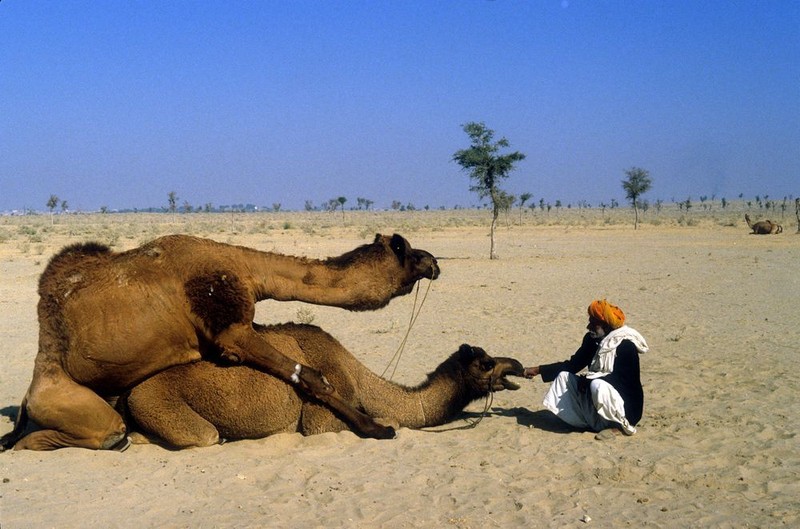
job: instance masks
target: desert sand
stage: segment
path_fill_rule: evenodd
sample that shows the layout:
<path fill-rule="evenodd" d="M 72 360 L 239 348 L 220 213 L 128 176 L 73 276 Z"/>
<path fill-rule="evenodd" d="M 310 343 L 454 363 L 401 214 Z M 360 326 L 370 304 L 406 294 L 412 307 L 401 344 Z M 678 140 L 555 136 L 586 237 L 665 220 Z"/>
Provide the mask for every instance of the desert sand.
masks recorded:
<path fill-rule="evenodd" d="M 294 433 L 175 452 L 155 445 L 135 445 L 123 453 L 68 449 L 51 452 L 10 451 L 0 454 L 0 524 L 2 528 L 165 527 L 394 527 L 797 527 L 800 522 L 800 410 L 795 401 L 800 393 L 796 370 L 800 357 L 800 239 L 793 219 L 785 218 L 783 235 L 751 236 L 741 214 L 647 217 L 636 232 L 628 208 L 614 218 L 595 210 L 503 217 L 496 233 L 498 260 L 490 260 L 487 211 L 364 213 L 287 213 L 236 215 L 95 215 L 77 216 L 0 218 L 0 331 L 4 350 L 0 379 L 0 434 L 8 432 L 30 378 L 37 349 L 36 282 L 49 257 L 66 243 L 97 239 L 123 251 L 165 232 L 191 233 L 260 249 L 314 257 L 336 255 L 368 241 L 377 232 L 397 232 L 440 258 L 441 278 L 373 313 L 356 313 L 295 303 L 261 302 L 257 313 L 258 322 L 310 321 L 332 333 L 372 370 L 382 373 L 403 341 L 414 306 L 425 300 L 392 379 L 413 386 L 463 342 L 483 347 L 495 356 L 513 356 L 527 366 L 565 359 L 578 347 L 586 322 L 586 307 L 592 299 L 605 297 L 624 308 L 629 323 L 646 337 L 652 350 L 641 358 L 646 410 L 636 436 L 597 442 L 593 433 L 572 431 L 541 408 L 546 383 L 519 379 L 523 389 L 494 393 L 487 415 L 474 428 L 458 429 L 479 417 L 487 402 L 474 402 L 464 415 L 437 433 L 400 429 L 395 440 L 365 440 L 349 432 L 306 437 Z"/>

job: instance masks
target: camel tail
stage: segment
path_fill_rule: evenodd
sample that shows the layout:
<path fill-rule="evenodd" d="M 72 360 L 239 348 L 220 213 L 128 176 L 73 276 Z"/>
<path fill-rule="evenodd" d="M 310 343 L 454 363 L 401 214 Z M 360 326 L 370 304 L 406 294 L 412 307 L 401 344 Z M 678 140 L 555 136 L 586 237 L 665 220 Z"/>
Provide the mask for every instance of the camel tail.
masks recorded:
<path fill-rule="evenodd" d="M 24 434 L 28 422 L 27 401 L 27 394 L 23 399 L 15 419 L 14 427 L 12 431 L 0 437 L 0 452 L 3 452 L 14 447 L 14 446 Z"/>

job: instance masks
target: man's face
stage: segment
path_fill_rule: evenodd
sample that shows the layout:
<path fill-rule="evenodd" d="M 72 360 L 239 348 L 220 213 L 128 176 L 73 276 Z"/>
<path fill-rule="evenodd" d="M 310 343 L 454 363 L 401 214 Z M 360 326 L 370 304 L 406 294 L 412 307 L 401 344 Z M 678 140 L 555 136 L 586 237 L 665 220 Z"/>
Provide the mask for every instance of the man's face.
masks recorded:
<path fill-rule="evenodd" d="M 589 322 L 587 326 L 590 336 L 595 339 L 602 339 L 606 334 L 605 328 L 600 320 L 590 317 Z"/>

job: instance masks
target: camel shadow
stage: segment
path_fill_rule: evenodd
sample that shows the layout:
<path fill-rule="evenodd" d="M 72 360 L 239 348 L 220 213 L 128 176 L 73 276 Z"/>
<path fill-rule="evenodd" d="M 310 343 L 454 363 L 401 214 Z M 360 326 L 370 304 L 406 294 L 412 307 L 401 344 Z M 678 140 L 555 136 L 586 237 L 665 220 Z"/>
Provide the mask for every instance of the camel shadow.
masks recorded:
<path fill-rule="evenodd" d="M 10 406 L 7 406 L 3 408 L 0 408 L 0 415 L 8 418 L 12 420 L 12 421 L 16 418 L 19 411 L 20 407 L 19 405 L 14 405 Z"/>

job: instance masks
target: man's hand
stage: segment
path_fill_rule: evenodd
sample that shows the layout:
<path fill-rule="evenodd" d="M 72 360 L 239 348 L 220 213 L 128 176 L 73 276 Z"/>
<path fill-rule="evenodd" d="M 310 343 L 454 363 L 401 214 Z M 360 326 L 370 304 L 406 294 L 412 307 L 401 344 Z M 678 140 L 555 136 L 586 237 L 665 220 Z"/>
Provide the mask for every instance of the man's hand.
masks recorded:
<path fill-rule="evenodd" d="M 540 374 L 540 370 L 539 366 L 531 366 L 533 367 L 528 367 L 524 369 L 524 374 L 525 378 L 533 378 L 536 376 Z"/>

